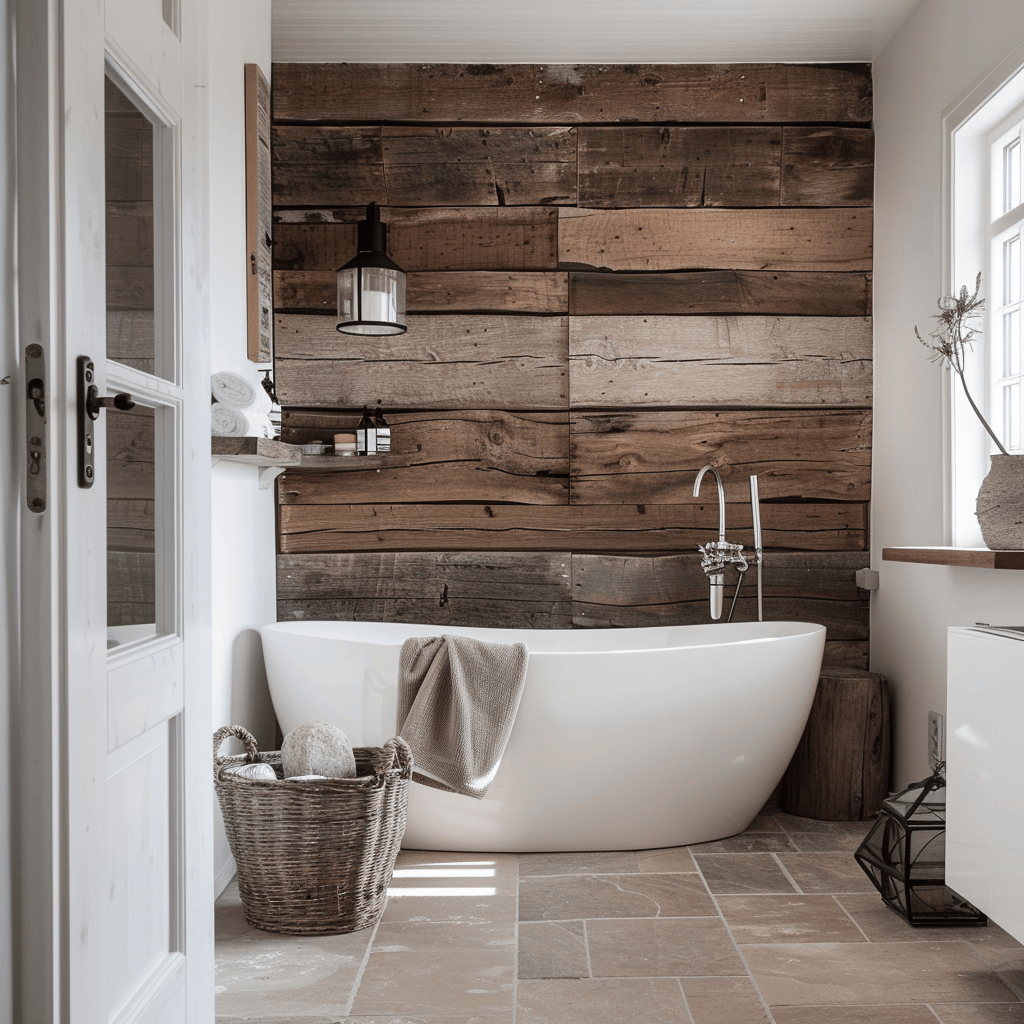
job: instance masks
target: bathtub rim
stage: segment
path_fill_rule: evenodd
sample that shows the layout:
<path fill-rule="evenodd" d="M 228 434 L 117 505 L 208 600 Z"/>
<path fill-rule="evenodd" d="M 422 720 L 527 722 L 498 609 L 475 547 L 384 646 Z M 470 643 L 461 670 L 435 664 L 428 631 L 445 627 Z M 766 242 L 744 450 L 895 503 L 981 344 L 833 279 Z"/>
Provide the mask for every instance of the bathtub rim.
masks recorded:
<path fill-rule="evenodd" d="M 677 624 L 633 627 L 585 627 L 570 629 L 555 629 L 519 627 L 442 626 L 433 624 L 324 619 L 279 621 L 260 626 L 261 636 L 280 634 L 380 648 L 399 649 L 409 637 L 452 635 L 468 635 L 461 630 L 482 630 L 515 634 L 537 634 L 554 638 L 600 634 L 621 636 L 625 642 L 635 635 L 670 629 L 703 630 L 720 629 L 741 635 L 701 642 L 652 645 L 617 646 L 610 648 L 581 646 L 570 650 L 534 649 L 527 645 L 530 654 L 550 656 L 611 655 L 681 651 L 758 643 L 826 634 L 825 625 L 798 620 L 768 620 L 761 622 Z M 301 628 L 324 626 L 372 628 L 378 627 L 400 627 L 407 634 L 400 639 L 334 635 L 329 631 Z M 759 627 L 756 632 L 773 626 L 786 626 L 786 630 L 750 636 L 742 636 L 744 628 Z M 509 638 L 508 643 L 525 642 Z M 501 643 L 502 639 L 494 638 L 490 642 Z"/>

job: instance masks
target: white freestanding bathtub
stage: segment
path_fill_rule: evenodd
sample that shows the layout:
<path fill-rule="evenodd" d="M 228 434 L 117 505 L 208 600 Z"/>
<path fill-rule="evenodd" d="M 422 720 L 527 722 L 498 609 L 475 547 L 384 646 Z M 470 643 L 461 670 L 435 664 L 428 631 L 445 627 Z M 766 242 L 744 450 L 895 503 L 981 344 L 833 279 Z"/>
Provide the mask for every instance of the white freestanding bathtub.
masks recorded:
<path fill-rule="evenodd" d="M 419 785 L 411 786 L 405 847 L 413 849 L 496 852 L 625 850 L 685 845 L 724 837 L 744 830 L 779 783 L 799 741 L 815 694 L 825 638 L 824 626 L 790 621 L 614 629 L 524 630 L 334 621 L 274 623 L 261 628 L 271 694 L 282 731 L 318 719 L 338 725 L 357 746 L 378 745 L 395 733 L 398 657 L 405 638 L 450 632 L 501 643 L 524 642 L 530 651 L 524 694 L 502 762 L 484 800 L 477 800 Z"/>

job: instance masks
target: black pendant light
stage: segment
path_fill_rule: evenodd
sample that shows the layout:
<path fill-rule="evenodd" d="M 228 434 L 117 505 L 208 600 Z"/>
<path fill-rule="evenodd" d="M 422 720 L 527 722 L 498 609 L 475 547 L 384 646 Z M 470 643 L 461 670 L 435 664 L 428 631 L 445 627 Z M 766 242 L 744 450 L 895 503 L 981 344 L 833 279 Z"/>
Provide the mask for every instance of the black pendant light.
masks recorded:
<path fill-rule="evenodd" d="M 337 271 L 337 287 L 338 331 L 347 334 L 375 336 L 399 335 L 406 333 L 406 275 L 386 254 L 386 225 L 380 221 L 378 205 L 374 201 L 367 206 L 365 219 L 357 224 L 357 255 Z"/>

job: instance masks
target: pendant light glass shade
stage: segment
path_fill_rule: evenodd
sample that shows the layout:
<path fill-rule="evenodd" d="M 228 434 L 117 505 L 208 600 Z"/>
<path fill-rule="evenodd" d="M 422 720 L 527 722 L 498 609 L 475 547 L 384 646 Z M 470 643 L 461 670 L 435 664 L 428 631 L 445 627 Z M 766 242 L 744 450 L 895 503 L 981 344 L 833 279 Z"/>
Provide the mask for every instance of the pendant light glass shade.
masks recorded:
<path fill-rule="evenodd" d="M 367 206 L 366 220 L 359 222 L 357 228 L 357 255 L 337 272 L 337 288 L 338 332 L 368 336 L 400 335 L 406 332 L 406 275 L 386 254 L 386 225 L 380 221 L 376 202 Z"/>

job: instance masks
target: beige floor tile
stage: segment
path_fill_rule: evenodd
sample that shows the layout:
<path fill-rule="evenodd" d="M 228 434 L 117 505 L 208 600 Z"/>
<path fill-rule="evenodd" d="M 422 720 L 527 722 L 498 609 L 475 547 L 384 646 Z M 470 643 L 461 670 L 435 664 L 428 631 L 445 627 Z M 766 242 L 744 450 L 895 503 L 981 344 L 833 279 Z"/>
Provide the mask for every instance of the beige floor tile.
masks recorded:
<path fill-rule="evenodd" d="M 695 1024 L 766 1024 L 767 1017 L 753 985 L 747 977 L 737 978 L 687 978 L 682 981 L 685 996 Z"/>
<path fill-rule="evenodd" d="M 840 905 L 829 895 L 795 895 L 777 895 L 719 896 L 718 901 L 720 909 L 737 943 L 865 942 L 864 936 Z"/>
<path fill-rule="evenodd" d="M 519 855 L 519 876 L 578 874 L 593 873 L 626 873 L 638 871 L 637 853 L 629 851 L 601 851 L 595 852 L 541 853 Z"/>
<path fill-rule="evenodd" d="M 512 1009 L 514 976 L 512 951 L 451 952 L 436 950 L 429 952 L 394 953 L 371 953 L 352 1008 L 352 1015 L 410 1014 L 422 1016 L 493 1013 Z"/>
<path fill-rule="evenodd" d="M 639 873 L 630 875 L 585 875 L 524 877 L 520 883 L 519 916 L 521 921 L 562 920 L 620 917 L 636 918 L 710 916 L 718 913 L 698 874 L 678 873 L 670 874 Z"/>
<path fill-rule="evenodd" d="M 877 891 L 864 871 L 849 853 L 818 853 L 790 854 L 782 853 L 777 855 L 780 861 L 803 892 L 808 893 L 876 893 Z"/>
<path fill-rule="evenodd" d="M 788 836 L 798 851 L 807 853 L 822 852 L 842 852 L 850 854 L 854 853 L 862 843 L 865 833 L 859 830 L 847 832 L 837 830 L 825 832 L 788 832 Z"/>
<path fill-rule="evenodd" d="M 685 847 L 637 851 L 635 855 L 641 872 L 661 873 L 680 872 L 696 872 L 697 868 L 689 848 Z"/>
<path fill-rule="evenodd" d="M 837 895 L 836 899 L 863 931 L 870 941 L 970 941 L 976 954 L 991 967 L 996 967 L 1005 960 L 1023 952 L 1024 948 L 1004 931 L 990 922 L 987 926 L 952 926 L 914 927 L 884 903 L 876 890 L 870 893 Z"/>
<path fill-rule="evenodd" d="M 782 827 L 772 814 L 761 812 L 751 823 L 745 831 L 746 833 L 755 832 L 783 832 Z"/>
<path fill-rule="evenodd" d="M 403 921 L 443 923 L 459 923 L 481 925 L 506 925 L 514 922 L 516 917 L 516 898 L 514 894 L 500 895 L 481 895 L 464 886 L 460 895 L 458 888 L 444 889 L 437 887 L 425 887 L 431 891 L 417 894 L 410 893 L 410 887 L 405 887 L 401 892 L 393 888 L 381 919 L 382 923 L 395 923 Z"/>
<path fill-rule="evenodd" d="M 378 927 L 373 946 L 374 952 L 405 952 L 443 949 L 451 951 L 460 951 L 512 949 L 515 944 L 515 926 L 514 917 L 502 922 L 426 921 L 382 921 Z"/>
<path fill-rule="evenodd" d="M 777 1024 L 937 1024 L 936 1018 L 926 1005 L 915 1004 L 890 1005 L 885 1006 L 883 1015 L 878 1006 L 855 1006 L 847 1007 L 825 1006 L 789 1007 L 772 1007 L 772 1013 Z"/>
<path fill-rule="evenodd" d="M 797 848 L 784 832 L 747 832 L 720 840 L 695 845 L 689 848 L 694 855 L 717 853 L 797 852 Z"/>
<path fill-rule="evenodd" d="M 956 1002 L 1015 1002 L 1015 995 L 975 957 L 967 942 L 902 942 L 893 943 L 851 943 L 816 945 L 746 945 L 743 952 L 757 985 L 770 1006 Z"/>
<path fill-rule="evenodd" d="M 796 816 L 777 809 L 772 816 L 781 826 L 788 833 L 800 832 L 805 833 L 811 832 L 841 834 L 858 834 L 863 838 L 874 823 L 874 819 L 862 821 L 826 821 Z"/>
<path fill-rule="evenodd" d="M 586 929 L 592 977 L 682 977 L 744 975 L 746 971 L 720 919 L 716 918 L 662 918 L 650 919 L 586 921 Z"/>
<path fill-rule="evenodd" d="M 590 976 L 587 946 L 583 921 L 565 921 L 561 922 L 522 922 L 519 927 L 518 958 L 518 978 L 525 979 L 586 978 Z"/>
<path fill-rule="evenodd" d="M 277 936 L 271 941 L 231 940 L 217 944 L 215 980 L 216 1010 L 219 1015 L 254 1016 L 281 1016 L 287 1012 L 310 1015 L 342 1015 L 348 1010 L 355 988 L 364 954 L 353 955 L 353 950 L 339 952 L 328 939 Z"/>
<path fill-rule="evenodd" d="M 702 855 L 698 853 L 695 858 L 711 892 L 716 894 L 769 893 L 791 893 L 795 890 L 771 854 L 711 854 Z"/>
<path fill-rule="evenodd" d="M 491 888 L 496 890 L 496 895 L 515 895 L 518 875 L 518 857 L 508 854 L 452 853 L 401 850 L 396 861 L 391 889 L 408 888 Z"/>
<path fill-rule="evenodd" d="M 1024 1024 L 1024 1003 L 1008 1004 L 988 1004 L 933 1004 L 933 1008 L 942 1024 Z"/>
<path fill-rule="evenodd" d="M 679 984 L 674 978 L 623 978 L 619 979 L 559 980 L 522 981 L 518 987 L 517 1024 L 636 1024 L 689 1024 L 690 1020 Z"/>
<path fill-rule="evenodd" d="M 510 1010 L 495 1014 L 420 1015 L 398 1014 L 348 1016 L 337 1024 L 513 1024 L 513 1014 Z M 306 1024 L 300 1021 L 295 1024 Z"/>

